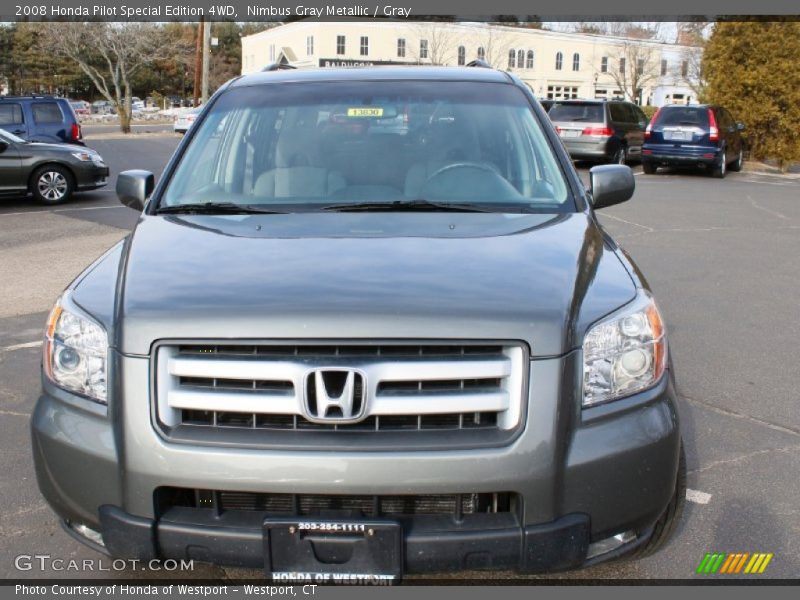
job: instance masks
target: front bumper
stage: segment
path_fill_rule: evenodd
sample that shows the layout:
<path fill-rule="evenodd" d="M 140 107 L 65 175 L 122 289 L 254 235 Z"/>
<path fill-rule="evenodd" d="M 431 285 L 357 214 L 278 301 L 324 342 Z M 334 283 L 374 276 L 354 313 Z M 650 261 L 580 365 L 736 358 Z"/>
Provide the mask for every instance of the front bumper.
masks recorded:
<path fill-rule="evenodd" d="M 576 351 L 562 358 L 531 361 L 527 424 L 523 432 L 505 447 L 469 450 L 377 452 L 299 452 L 227 447 L 201 447 L 166 442 L 152 427 L 148 385 L 124 385 L 125 381 L 148 382 L 149 360 L 114 356 L 109 380 L 121 382 L 111 392 L 109 416 L 104 408 L 45 384 L 31 421 L 37 478 L 43 495 L 63 520 L 102 532 L 108 552 L 119 557 L 189 558 L 221 564 L 256 567 L 263 565 L 262 514 L 234 512 L 212 517 L 206 509 L 171 507 L 163 511 L 156 506 L 155 491 L 162 486 L 292 494 L 423 494 L 508 491 L 518 495 L 521 504 L 514 512 L 472 515 L 459 522 L 449 517 L 416 518 L 404 524 L 406 573 L 469 569 L 516 569 L 526 572 L 561 570 L 586 564 L 590 544 L 630 530 L 638 534 L 637 540 L 620 549 L 626 551 L 644 540 L 673 495 L 678 463 L 680 439 L 671 378 L 666 377 L 655 388 L 610 404 L 580 411 L 575 378 L 581 355 Z"/>
<path fill-rule="evenodd" d="M 106 186 L 110 171 L 106 165 L 100 166 L 93 163 L 82 163 L 73 169 L 76 179 L 76 188 L 80 191 L 87 191 L 96 189 Z"/>

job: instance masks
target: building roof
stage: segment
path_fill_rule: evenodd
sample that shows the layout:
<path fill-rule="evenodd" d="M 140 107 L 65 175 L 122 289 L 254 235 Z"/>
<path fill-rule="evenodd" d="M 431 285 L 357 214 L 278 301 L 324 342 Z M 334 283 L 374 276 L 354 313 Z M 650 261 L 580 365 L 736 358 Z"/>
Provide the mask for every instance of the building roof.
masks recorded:
<path fill-rule="evenodd" d="M 384 81 L 397 80 L 469 81 L 478 82 L 512 83 L 510 76 L 501 71 L 488 68 L 474 67 L 390 66 L 373 67 L 277 70 L 244 75 L 233 82 L 232 87 L 248 86 L 273 83 L 298 82 L 347 81 L 380 80 Z"/>

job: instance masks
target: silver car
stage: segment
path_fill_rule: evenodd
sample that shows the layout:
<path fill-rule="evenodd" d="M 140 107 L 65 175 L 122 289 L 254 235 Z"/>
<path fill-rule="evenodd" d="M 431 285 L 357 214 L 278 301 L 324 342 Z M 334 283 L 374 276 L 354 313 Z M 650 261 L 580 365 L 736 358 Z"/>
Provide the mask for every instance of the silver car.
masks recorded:
<path fill-rule="evenodd" d="M 643 111 L 633 103 L 615 100 L 611 101 L 599 100 L 567 100 L 555 102 L 549 110 L 548 114 L 572 159 L 609 163 L 624 164 L 630 160 L 640 160 L 644 135 L 648 120 Z"/>
<path fill-rule="evenodd" d="M 593 211 L 630 199 L 635 179 L 626 165 L 594 167 L 586 190 L 539 103 L 524 83 L 507 73 L 477 66 L 462 68 L 378 68 L 264 72 L 237 78 L 219 90 L 199 115 L 155 187 L 152 173 L 131 170 L 118 176 L 117 193 L 124 204 L 142 212 L 133 232 L 80 275 L 61 296 L 49 316 L 44 347 L 42 388 L 31 422 L 37 478 L 41 491 L 70 534 L 113 557 L 193 560 L 260 569 L 275 581 L 381 582 L 412 573 L 511 568 L 526 573 L 575 568 L 618 557 L 652 553 L 665 543 L 680 517 L 686 474 L 664 320 L 639 270 L 602 229 Z M 381 126 L 399 107 L 408 107 L 409 129 Z"/>

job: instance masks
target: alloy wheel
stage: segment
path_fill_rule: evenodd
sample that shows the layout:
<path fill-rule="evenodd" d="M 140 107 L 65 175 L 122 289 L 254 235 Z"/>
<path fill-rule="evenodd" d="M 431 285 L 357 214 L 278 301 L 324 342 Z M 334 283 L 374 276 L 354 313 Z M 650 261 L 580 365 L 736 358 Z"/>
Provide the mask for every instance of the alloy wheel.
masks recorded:
<path fill-rule="evenodd" d="M 37 183 L 37 187 L 39 192 L 42 197 L 50 201 L 57 201 L 61 199 L 66 195 L 68 188 L 68 182 L 62 173 L 55 171 L 46 171 L 40 175 Z"/>

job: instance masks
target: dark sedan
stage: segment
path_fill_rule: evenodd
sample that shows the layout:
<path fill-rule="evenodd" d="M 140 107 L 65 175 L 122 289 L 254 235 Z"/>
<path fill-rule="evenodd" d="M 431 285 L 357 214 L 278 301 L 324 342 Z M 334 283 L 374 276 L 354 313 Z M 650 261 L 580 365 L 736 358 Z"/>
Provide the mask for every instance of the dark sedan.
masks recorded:
<path fill-rule="evenodd" d="M 58 204 L 67 201 L 73 192 L 93 190 L 106 185 L 109 171 L 101 156 L 93 150 L 82 146 L 28 142 L 0 128 L 0 196 L 18 196 L 31 193 L 38 202 L 45 204 Z"/>

